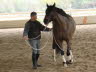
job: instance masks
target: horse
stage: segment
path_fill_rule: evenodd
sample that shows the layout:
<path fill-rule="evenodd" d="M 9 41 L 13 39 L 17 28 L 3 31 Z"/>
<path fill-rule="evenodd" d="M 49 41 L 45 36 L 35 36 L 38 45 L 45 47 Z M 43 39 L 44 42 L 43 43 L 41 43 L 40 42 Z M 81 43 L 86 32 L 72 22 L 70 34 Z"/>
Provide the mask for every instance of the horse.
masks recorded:
<path fill-rule="evenodd" d="M 52 5 L 48 5 L 47 3 L 47 8 L 45 12 L 46 13 L 44 19 L 44 24 L 47 25 L 51 22 L 52 22 L 53 28 L 53 42 L 52 46 L 54 51 L 54 61 L 56 61 L 56 54 L 60 54 L 62 56 L 63 64 L 66 68 L 68 65 L 68 64 L 72 64 L 73 60 L 72 50 L 71 47 L 71 43 L 72 45 L 71 41 L 75 32 L 76 26 L 76 24 L 74 20 L 71 15 L 67 14 L 66 12 L 59 8 L 55 6 L 56 4 L 55 3 Z M 66 53 L 67 57 L 68 60 L 65 59 L 63 47 L 63 41 L 65 41 L 67 45 L 67 49 Z"/>

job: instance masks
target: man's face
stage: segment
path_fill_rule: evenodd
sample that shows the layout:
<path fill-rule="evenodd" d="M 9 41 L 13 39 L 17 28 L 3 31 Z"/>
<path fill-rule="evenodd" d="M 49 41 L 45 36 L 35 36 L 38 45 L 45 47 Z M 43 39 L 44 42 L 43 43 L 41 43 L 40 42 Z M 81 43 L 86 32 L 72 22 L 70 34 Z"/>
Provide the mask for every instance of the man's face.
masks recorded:
<path fill-rule="evenodd" d="M 31 16 L 31 20 L 34 21 L 37 19 L 37 15 L 33 15 L 35 16 Z"/>

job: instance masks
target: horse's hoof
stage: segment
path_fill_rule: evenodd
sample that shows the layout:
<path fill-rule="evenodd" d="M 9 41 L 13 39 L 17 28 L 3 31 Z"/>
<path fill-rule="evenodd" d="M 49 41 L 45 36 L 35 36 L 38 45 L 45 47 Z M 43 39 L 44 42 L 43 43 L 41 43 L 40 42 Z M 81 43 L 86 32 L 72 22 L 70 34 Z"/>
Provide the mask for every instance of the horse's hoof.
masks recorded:
<path fill-rule="evenodd" d="M 72 61 L 70 60 L 65 63 L 69 64 L 72 64 Z"/>
<path fill-rule="evenodd" d="M 66 62 L 63 62 L 63 66 L 66 67 L 68 67 Z"/>

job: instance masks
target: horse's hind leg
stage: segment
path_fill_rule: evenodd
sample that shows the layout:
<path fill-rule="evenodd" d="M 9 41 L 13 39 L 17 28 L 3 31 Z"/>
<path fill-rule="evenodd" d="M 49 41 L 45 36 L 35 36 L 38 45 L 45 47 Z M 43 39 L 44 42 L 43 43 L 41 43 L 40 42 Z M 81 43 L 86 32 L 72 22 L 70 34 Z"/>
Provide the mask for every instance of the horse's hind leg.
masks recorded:
<path fill-rule="evenodd" d="M 67 42 L 67 54 L 66 52 L 68 59 L 67 63 L 71 64 L 73 61 L 73 56 L 71 48 L 71 42 L 69 40 L 65 42 Z"/>

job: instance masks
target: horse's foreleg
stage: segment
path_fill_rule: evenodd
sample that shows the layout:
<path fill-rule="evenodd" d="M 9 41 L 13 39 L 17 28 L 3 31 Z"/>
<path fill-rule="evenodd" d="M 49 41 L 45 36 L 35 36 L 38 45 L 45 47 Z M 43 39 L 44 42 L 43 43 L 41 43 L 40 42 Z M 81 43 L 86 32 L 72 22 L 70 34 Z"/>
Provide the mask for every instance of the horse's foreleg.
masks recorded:
<path fill-rule="evenodd" d="M 73 56 L 71 48 L 71 42 L 69 41 L 67 41 L 67 51 L 68 63 L 72 63 L 73 61 Z"/>
<path fill-rule="evenodd" d="M 55 63 L 56 61 L 56 44 L 54 40 L 53 41 L 53 46 L 52 44 L 53 48 L 53 51 L 54 55 L 53 53 L 54 57 L 53 55 Z"/>
<path fill-rule="evenodd" d="M 66 60 L 64 55 L 62 55 L 63 63 L 64 67 L 68 67 L 67 66 Z"/>
<path fill-rule="evenodd" d="M 67 67 L 67 63 L 64 55 L 64 51 L 62 50 L 61 49 L 61 54 L 63 62 L 64 67 Z"/>
<path fill-rule="evenodd" d="M 61 53 L 62 58 L 64 67 L 67 67 L 66 59 L 65 58 L 63 49 L 62 42 L 61 42 L 59 46 Z"/>
<path fill-rule="evenodd" d="M 54 48 L 54 60 L 56 63 L 56 50 Z"/>
<path fill-rule="evenodd" d="M 72 50 L 70 50 L 71 62 L 73 62 L 73 57 Z"/>

